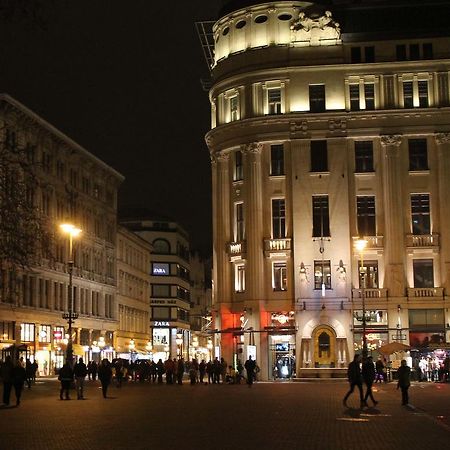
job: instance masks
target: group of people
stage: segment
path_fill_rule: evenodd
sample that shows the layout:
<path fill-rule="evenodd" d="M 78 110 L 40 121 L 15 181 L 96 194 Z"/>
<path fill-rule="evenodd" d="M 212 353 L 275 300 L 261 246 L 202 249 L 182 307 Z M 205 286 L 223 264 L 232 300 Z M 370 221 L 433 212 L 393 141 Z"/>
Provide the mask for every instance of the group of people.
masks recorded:
<path fill-rule="evenodd" d="M 442 362 L 437 356 L 431 356 L 426 357 L 422 356 L 419 361 L 416 367 L 419 371 L 419 381 L 429 381 L 440 382 L 438 381 L 447 382 L 450 380 L 450 357 L 447 355 Z"/>
<path fill-rule="evenodd" d="M 343 404 L 347 407 L 347 400 L 354 391 L 355 387 L 358 389 L 360 400 L 360 408 L 369 406 L 367 402 L 369 397 L 375 407 L 379 402 L 373 397 L 372 386 L 377 378 L 379 365 L 376 367 L 371 356 L 366 357 L 362 360 L 360 354 L 355 354 L 353 361 L 349 364 L 347 374 L 350 387 L 343 400 Z M 410 375 L 411 369 L 407 365 L 406 360 L 402 360 L 401 365 L 397 371 L 398 382 L 397 383 L 397 389 L 401 389 L 402 395 L 402 405 L 407 405 L 409 402 L 408 390 L 410 386 Z M 365 394 L 363 388 L 364 383 L 366 387 Z"/>
<path fill-rule="evenodd" d="M 23 359 L 14 361 L 8 354 L 0 367 L 0 377 L 3 382 L 3 402 L 6 406 L 10 405 L 11 394 L 13 387 L 15 392 L 16 402 L 16 406 L 19 406 L 21 401 L 21 397 L 25 382 L 27 379 L 27 375 Z"/>

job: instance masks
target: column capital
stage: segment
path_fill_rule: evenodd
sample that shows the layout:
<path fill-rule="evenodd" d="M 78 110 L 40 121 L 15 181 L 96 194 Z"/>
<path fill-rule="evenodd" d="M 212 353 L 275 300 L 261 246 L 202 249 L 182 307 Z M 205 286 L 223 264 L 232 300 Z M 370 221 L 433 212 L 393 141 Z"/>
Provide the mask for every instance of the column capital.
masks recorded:
<path fill-rule="evenodd" d="M 242 151 L 245 155 L 245 153 L 250 154 L 261 154 L 263 146 L 261 143 L 257 142 L 255 142 L 242 146 Z"/>
<path fill-rule="evenodd" d="M 450 133 L 439 133 L 435 134 L 436 143 L 440 145 L 445 144 L 449 144 L 450 142 Z"/>
<path fill-rule="evenodd" d="M 381 145 L 385 147 L 389 146 L 394 147 L 399 147 L 402 141 L 402 136 L 400 135 L 382 135 L 380 139 Z"/>
<path fill-rule="evenodd" d="M 228 153 L 222 152 L 218 152 L 220 153 L 216 153 L 213 157 L 220 163 L 224 163 L 228 162 L 230 158 L 230 154 Z"/>

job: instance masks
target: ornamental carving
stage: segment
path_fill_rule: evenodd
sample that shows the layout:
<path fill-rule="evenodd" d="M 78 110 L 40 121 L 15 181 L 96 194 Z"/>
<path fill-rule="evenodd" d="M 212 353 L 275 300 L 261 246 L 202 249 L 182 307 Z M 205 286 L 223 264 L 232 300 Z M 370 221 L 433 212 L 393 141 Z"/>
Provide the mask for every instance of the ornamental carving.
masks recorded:
<path fill-rule="evenodd" d="M 229 161 L 230 157 L 229 153 L 221 152 L 220 152 L 216 154 L 216 160 L 220 163 L 225 163 Z"/>
<path fill-rule="evenodd" d="M 382 146 L 388 147 L 386 146 L 396 147 L 400 146 L 402 141 L 402 136 L 400 135 L 385 135 L 381 136 L 381 142 Z"/>
<path fill-rule="evenodd" d="M 449 144 L 450 142 L 450 133 L 439 133 L 435 135 L 436 143 L 440 145 L 445 144 Z"/>
<path fill-rule="evenodd" d="M 257 142 L 253 142 L 245 146 L 242 151 L 243 153 L 254 154 L 261 154 L 263 146 L 261 143 Z"/>
<path fill-rule="evenodd" d="M 324 15 L 316 18 L 307 17 L 304 12 L 300 12 L 298 19 L 293 22 L 290 28 L 292 35 L 292 42 L 297 43 L 302 43 L 313 46 L 316 45 L 331 45 L 341 43 L 340 38 L 341 32 L 339 23 L 335 22 L 330 11 L 325 11 Z"/>

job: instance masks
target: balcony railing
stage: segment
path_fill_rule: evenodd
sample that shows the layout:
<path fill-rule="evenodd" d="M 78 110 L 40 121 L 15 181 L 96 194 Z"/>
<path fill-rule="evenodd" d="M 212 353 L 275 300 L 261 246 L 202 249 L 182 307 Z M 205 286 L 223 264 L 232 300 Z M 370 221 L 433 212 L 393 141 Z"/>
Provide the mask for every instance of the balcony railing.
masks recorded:
<path fill-rule="evenodd" d="M 239 259 L 244 259 L 246 252 L 246 241 L 241 241 L 237 242 L 232 242 L 228 244 L 228 252 L 230 256 L 230 260 Z"/>
<path fill-rule="evenodd" d="M 440 288 L 408 288 L 407 290 L 407 294 L 409 298 L 414 298 L 435 297 L 442 298 L 444 295 L 444 288 L 438 287 Z"/>
<path fill-rule="evenodd" d="M 406 241 L 407 247 L 414 247 L 412 248 L 421 247 L 438 247 L 440 244 L 439 234 L 437 233 L 426 235 L 416 235 L 408 234 L 406 237 Z"/>
<path fill-rule="evenodd" d="M 367 240 L 367 249 L 372 248 L 376 249 L 380 249 L 383 248 L 383 244 L 384 240 L 383 236 L 364 236 L 364 239 Z M 358 237 L 353 237 L 354 242 L 361 238 Z"/>
<path fill-rule="evenodd" d="M 366 299 L 381 298 L 386 298 L 387 296 L 387 288 L 368 288 L 364 289 L 364 296 Z M 360 289 L 353 289 L 352 292 L 353 298 L 362 298 L 362 290 Z"/>
<path fill-rule="evenodd" d="M 291 249 L 291 238 L 282 238 L 280 239 L 264 239 L 264 252 L 266 256 L 277 254 L 278 255 L 289 256 Z"/>

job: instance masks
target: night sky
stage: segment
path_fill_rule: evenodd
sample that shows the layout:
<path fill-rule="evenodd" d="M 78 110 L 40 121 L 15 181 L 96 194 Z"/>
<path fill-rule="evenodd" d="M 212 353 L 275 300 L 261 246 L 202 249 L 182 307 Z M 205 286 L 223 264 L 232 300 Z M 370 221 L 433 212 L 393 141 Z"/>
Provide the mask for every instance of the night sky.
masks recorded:
<path fill-rule="evenodd" d="M 138 0 L 42 0 L 43 7 L 40 14 L 45 27 L 37 26 L 35 20 L 18 17 L 2 21 L 0 28 L 0 91 L 11 95 L 126 177 L 119 194 L 119 205 L 145 207 L 160 215 L 172 217 L 189 231 L 193 245 L 206 253 L 211 250 L 211 182 L 209 158 L 204 136 L 210 125 L 210 108 L 207 93 L 201 90 L 200 78 L 208 77 L 208 71 L 194 25 L 195 21 L 216 20 L 221 0 L 162 1 Z"/>

